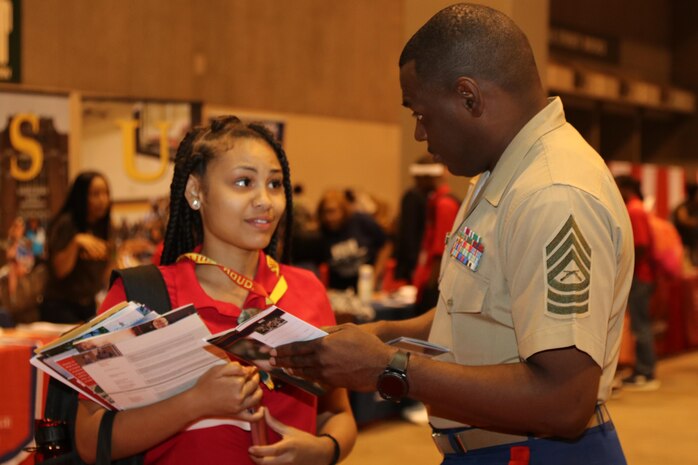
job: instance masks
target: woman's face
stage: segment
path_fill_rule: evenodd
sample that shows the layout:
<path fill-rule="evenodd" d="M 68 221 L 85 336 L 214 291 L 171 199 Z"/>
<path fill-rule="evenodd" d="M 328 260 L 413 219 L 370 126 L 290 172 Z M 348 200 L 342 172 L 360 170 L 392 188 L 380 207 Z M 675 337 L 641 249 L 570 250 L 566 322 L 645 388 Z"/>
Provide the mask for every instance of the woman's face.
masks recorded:
<path fill-rule="evenodd" d="M 324 201 L 320 211 L 320 221 L 325 228 L 331 231 L 336 231 L 340 229 L 344 223 L 346 215 L 345 212 L 345 206 L 341 200 L 333 197 L 327 197 Z"/>
<path fill-rule="evenodd" d="M 95 176 L 92 180 L 88 189 L 87 202 L 87 219 L 88 223 L 93 223 L 105 217 L 108 211 L 111 201 L 110 199 L 109 188 L 105 179 L 100 176 Z"/>
<path fill-rule="evenodd" d="M 256 251 L 266 248 L 284 213 L 286 203 L 281 166 L 274 151 L 266 142 L 251 138 L 236 139 L 232 148 L 218 155 L 208 164 L 203 182 L 191 175 L 187 187 L 187 198 L 190 204 L 195 197 L 200 200 L 200 211 L 204 232 L 204 246 L 207 250 L 212 247 L 234 248 L 243 251 Z"/>

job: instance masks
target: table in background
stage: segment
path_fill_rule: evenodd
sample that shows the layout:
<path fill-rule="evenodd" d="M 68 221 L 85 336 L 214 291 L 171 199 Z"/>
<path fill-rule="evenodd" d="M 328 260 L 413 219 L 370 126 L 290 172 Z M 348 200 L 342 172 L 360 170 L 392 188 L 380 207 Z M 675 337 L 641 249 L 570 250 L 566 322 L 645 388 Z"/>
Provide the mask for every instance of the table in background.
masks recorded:
<path fill-rule="evenodd" d="M 0 372 L 3 378 L 0 399 L 0 464 L 11 463 L 20 463 L 24 454 L 23 449 L 32 443 L 34 436 L 34 419 L 43 416 L 44 399 L 48 378 L 34 368 L 29 362 L 35 348 L 56 338 L 59 332 L 51 333 L 14 330 L 0 332 Z"/>

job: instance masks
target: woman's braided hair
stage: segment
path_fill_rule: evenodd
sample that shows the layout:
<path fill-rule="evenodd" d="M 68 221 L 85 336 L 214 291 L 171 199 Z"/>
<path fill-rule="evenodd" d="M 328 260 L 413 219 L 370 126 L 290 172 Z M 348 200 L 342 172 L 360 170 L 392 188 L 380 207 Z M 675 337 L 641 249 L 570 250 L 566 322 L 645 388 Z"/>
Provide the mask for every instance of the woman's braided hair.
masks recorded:
<path fill-rule="evenodd" d="M 266 254 L 277 259 L 278 237 L 280 229 L 284 232 L 281 263 L 290 263 L 290 237 L 292 229 L 292 189 L 289 164 L 284 150 L 268 129 L 260 124 L 244 123 L 234 116 L 215 117 L 208 126 L 197 127 L 188 132 L 180 144 L 176 154 L 173 177 L 170 188 L 169 220 L 165 236 L 161 264 L 165 265 L 174 263 L 180 255 L 191 251 L 203 241 L 203 228 L 200 213 L 192 209 L 185 198 L 186 185 L 190 175 L 194 174 L 203 179 L 209 162 L 218 155 L 229 149 L 235 140 L 246 138 L 263 140 L 273 149 L 281 166 L 283 177 L 283 184 L 286 201 L 285 215 L 273 235 L 269 245 L 265 249 Z"/>

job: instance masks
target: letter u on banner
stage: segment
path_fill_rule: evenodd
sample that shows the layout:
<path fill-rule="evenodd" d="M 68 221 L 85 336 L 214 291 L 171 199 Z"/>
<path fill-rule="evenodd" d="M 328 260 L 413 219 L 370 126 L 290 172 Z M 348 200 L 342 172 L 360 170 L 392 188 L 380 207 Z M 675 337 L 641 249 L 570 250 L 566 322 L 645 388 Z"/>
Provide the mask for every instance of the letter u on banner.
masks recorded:
<path fill-rule="evenodd" d="M 117 120 L 117 124 L 122 128 L 123 154 L 124 165 L 127 175 L 136 180 L 144 182 L 154 181 L 162 177 L 167 168 L 169 159 L 168 130 L 170 125 L 167 121 L 156 124 L 160 130 L 160 149 L 159 157 L 160 163 L 158 169 L 151 173 L 142 173 L 137 169 L 135 161 L 135 131 L 139 125 L 136 120 Z"/>

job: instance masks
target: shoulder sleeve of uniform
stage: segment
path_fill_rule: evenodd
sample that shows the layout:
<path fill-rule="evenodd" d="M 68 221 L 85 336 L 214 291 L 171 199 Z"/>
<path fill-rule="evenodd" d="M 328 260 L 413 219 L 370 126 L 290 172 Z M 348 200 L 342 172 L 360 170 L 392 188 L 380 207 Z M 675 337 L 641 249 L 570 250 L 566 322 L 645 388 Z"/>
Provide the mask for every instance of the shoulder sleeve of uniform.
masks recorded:
<path fill-rule="evenodd" d="M 619 230 L 618 223 L 607 208 L 595 197 L 577 188 L 561 185 L 554 185 L 533 194 L 519 205 L 501 225 L 502 267 L 511 291 L 512 316 L 522 356 L 527 357 L 543 350 L 574 346 L 589 354 L 600 366 L 603 362 L 608 322 L 614 308 L 614 296 L 618 265 Z"/>

